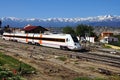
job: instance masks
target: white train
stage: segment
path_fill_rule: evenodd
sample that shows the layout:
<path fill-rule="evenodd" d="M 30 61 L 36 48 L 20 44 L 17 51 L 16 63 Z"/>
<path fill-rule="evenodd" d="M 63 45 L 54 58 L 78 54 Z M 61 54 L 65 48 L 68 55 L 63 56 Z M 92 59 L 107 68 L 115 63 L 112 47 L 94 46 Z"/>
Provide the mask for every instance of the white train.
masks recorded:
<path fill-rule="evenodd" d="M 26 43 L 30 44 L 34 44 L 39 45 L 51 47 L 63 49 L 78 50 L 82 49 L 81 48 L 81 46 L 76 36 L 68 34 L 41 34 L 27 33 L 26 34 L 22 33 L 3 33 L 2 39 L 6 40 L 10 40 L 18 42 Z"/>

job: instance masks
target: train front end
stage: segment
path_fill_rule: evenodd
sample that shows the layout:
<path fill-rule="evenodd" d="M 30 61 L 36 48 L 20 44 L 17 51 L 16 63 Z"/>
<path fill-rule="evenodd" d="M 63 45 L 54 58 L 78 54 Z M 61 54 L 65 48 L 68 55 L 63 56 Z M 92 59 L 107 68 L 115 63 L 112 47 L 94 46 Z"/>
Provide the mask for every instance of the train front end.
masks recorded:
<path fill-rule="evenodd" d="M 76 36 L 74 35 L 70 35 L 67 42 L 68 42 L 67 45 L 68 43 L 68 48 L 71 50 L 81 50 L 81 46 Z"/>

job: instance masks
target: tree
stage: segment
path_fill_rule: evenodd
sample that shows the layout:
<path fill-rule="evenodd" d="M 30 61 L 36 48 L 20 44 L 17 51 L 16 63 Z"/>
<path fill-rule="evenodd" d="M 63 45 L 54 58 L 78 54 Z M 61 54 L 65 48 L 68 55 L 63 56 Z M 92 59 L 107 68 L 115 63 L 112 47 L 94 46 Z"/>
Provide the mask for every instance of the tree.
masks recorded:
<path fill-rule="evenodd" d="M 93 30 L 94 30 L 92 26 L 90 26 L 81 24 L 77 26 L 76 29 L 76 34 L 79 36 L 84 36 L 82 37 L 89 36 L 93 36 L 94 35 Z"/>
<path fill-rule="evenodd" d="M 71 28 L 73 27 L 67 26 L 63 28 L 62 32 L 68 34 L 75 34 L 75 31 Z"/>
<path fill-rule="evenodd" d="M 9 25 L 5 26 L 4 27 L 4 31 L 7 32 L 11 33 L 12 32 Z"/>

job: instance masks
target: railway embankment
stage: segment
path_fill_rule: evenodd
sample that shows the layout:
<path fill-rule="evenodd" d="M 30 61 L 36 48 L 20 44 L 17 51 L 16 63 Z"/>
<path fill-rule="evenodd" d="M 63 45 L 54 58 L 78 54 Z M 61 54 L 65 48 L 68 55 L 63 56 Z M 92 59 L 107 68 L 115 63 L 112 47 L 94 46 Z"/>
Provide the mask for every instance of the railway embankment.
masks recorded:
<path fill-rule="evenodd" d="M 0 52 L 2 52 L 7 55 L 11 56 L 19 60 L 20 59 L 22 59 L 22 61 L 30 65 L 35 68 L 38 72 L 34 75 L 29 76 L 31 77 L 25 77 L 29 80 L 74 80 L 75 78 L 84 77 L 89 77 L 87 78 L 94 80 L 98 80 L 95 78 L 102 78 L 102 80 L 119 80 L 120 78 L 119 73 L 120 75 L 120 68 L 115 66 L 114 67 L 114 63 L 109 63 L 117 61 L 119 63 L 117 59 L 113 58 L 108 55 L 107 56 L 103 55 L 105 52 L 103 52 L 98 50 L 96 50 L 100 48 L 98 48 L 94 51 L 86 52 L 81 52 L 69 51 L 52 48 L 40 46 L 31 45 L 20 43 L 15 42 L 7 41 L 0 39 Z M 111 53 L 107 53 L 106 51 L 106 54 L 110 54 Z M 115 56 L 117 55 L 113 54 L 111 55 L 115 55 Z M 113 75 L 114 77 L 114 78 L 112 77 Z M 110 64 L 111 64 L 113 65 L 109 65 Z M 99 54 L 100 52 L 101 54 Z M 117 79 L 114 79 L 115 78 Z"/>

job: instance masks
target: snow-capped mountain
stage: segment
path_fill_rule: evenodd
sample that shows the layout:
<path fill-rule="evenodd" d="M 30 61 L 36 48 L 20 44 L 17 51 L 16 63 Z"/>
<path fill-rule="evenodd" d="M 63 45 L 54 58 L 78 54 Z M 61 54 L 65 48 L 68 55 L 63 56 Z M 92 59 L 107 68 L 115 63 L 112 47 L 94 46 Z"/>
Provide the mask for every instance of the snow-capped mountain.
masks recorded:
<path fill-rule="evenodd" d="M 105 16 L 90 17 L 84 18 L 55 18 L 39 19 L 34 19 L 36 18 L 28 19 L 23 19 L 12 17 L 5 17 L 0 19 L 2 22 L 2 26 L 9 25 L 13 27 L 23 27 L 27 25 L 28 24 L 40 26 L 47 27 L 58 27 L 71 26 L 75 26 L 79 24 L 85 24 L 95 26 L 107 26 L 120 27 L 120 16 L 105 15 Z"/>

